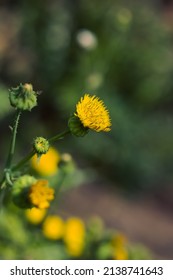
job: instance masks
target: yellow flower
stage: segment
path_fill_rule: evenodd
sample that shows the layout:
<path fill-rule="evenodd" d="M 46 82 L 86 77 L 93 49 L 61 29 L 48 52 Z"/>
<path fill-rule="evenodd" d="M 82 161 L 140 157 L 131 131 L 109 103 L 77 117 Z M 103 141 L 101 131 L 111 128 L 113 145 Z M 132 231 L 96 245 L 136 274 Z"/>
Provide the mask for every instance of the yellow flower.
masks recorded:
<path fill-rule="evenodd" d="M 121 247 L 127 244 L 127 238 L 124 234 L 120 233 L 119 233 L 115 235 L 112 240 L 112 244 L 116 247 Z"/>
<path fill-rule="evenodd" d="M 46 213 L 46 210 L 45 209 L 41 209 L 33 207 L 34 208 L 28 209 L 26 210 L 25 213 L 27 220 L 31 223 L 35 225 L 36 225 L 42 222 L 43 219 Z"/>
<path fill-rule="evenodd" d="M 128 252 L 126 248 L 122 247 L 118 247 L 117 249 L 116 247 L 113 253 L 113 259 L 118 260 L 127 260 L 128 258 Z"/>
<path fill-rule="evenodd" d="M 121 233 L 118 233 L 120 234 L 116 234 L 113 238 L 112 240 L 113 250 L 113 259 L 120 260 L 127 260 L 128 258 L 128 252 L 126 244 L 127 246 L 127 240 L 126 236 Z"/>
<path fill-rule="evenodd" d="M 56 173 L 58 170 L 58 164 L 60 161 L 60 156 L 58 152 L 54 148 L 50 147 L 47 153 L 42 155 L 40 159 L 37 158 L 37 155 L 34 155 L 31 160 L 31 164 L 32 168 L 36 170 L 40 175 L 45 176 L 50 176 L 56 174 Z"/>
<path fill-rule="evenodd" d="M 48 185 L 48 181 L 46 180 L 38 180 L 36 183 L 31 186 L 29 192 L 28 197 L 31 203 L 38 208 L 42 209 L 47 208 L 49 207 L 50 203 L 50 201 L 54 199 L 54 189 L 50 188 Z"/>
<path fill-rule="evenodd" d="M 77 116 L 80 120 L 84 127 L 89 128 L 96 131 L 96 132 L 105 131 L 107 132 L 110 131 L 111 123 L 109 113 L 104 104 L 102 100 L 95 96 L 90 96 L 89 94 L 85 94 L 77 104 L 76 107 L 76 111 L 75 116 Z"/>
<path fill-rule="evenodd" d="M 68 219 L 66 223 L 64 237 L 64 241 L 66 245 L 67 252 L 72 256 L 77 257 L 81 255 L 83 251 L 85 243 L 85 226 L 82 220 L 78 218 L 74 217 L 72 217 Z"/>
<path fill-rule="evenodd" d="M 46 218 L 43 224 L 43 232 L 44 236 L 48 238 L 49 239 L 53 240 L 57 240 L 62 238 L 64 233 L 64 222 L 60 217 L 53 215 L 51 215 Z"/>

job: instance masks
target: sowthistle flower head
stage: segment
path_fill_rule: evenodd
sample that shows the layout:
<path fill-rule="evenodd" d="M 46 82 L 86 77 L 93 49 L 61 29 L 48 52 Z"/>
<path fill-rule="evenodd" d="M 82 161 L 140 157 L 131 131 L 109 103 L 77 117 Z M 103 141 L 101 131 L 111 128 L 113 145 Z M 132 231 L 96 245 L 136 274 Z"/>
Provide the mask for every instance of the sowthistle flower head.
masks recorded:
<path fill-rule="evenodd" d="M 111 127 L 111 122 L 110 118 L 109 113 L 102 100 L 99 99 L 99 98 L 94 95 L 92 96 L 88 94 L 85 94 L 76 105 L 76 111 L 73 116 L 69 119 L 69 123 L 68 124 L 71 131 L 75 136 L 83 136 L 87 133 L 89 129 L 93 130 L 97 132 L 103 131 L 106 132 L 110 131 Z"/>
<path fill-rule="evenodd" d="M 50 205 L 50 200 L 51 202 L 54 198 L 54 189 L 48 186 L 48 181 L 46 180 L 38 180 L 33 177 L 29 175 L 23 175 L 16 180 L 13 186 L 12 191 L 13 202 L 19 207 L 22 208 L 29 208 L 36 207 L 41 209 L 45 209 L 49 207 Z"/>
<path fill-rule="evenodd" d="M 31 203 L 33 205 L 38 208 L 43 209 L 48 208 L 50 205 L 50 200 L 51 202 L 54 198 L 54 189 L 50 188 L 48 185 L 48 181 L 46 180 L 38 180 L 37 182 L 30 187 L 28 196 Z"/>
<path fill-rule="evenodd" d="M 85 94 L 77 104 L 76 107 L 76 111 L 75 116 L 77 116 L 80 120 L 84 127 L 94 130 L 97 132 L 103 131 L 107 132 L 110 131 L 111 127 L 111 122 L 108 110 L 106 108 L 102 100 L 101 101 L 98 97 L 89 95 L 90 94 Z"/>

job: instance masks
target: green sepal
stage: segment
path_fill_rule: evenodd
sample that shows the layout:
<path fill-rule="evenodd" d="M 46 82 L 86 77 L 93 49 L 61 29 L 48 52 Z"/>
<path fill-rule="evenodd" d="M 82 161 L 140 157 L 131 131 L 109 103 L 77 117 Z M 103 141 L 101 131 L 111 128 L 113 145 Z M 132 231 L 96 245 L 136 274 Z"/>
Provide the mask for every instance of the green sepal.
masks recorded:
<path fill-rule="evenodd" d="M 20 110 L 26 110 L 31 111 L 31 109 L 37 105 L 37 94 L 34 90 L 33 92 L 33 88 L 31 84 L 21 84 L 15 88 L 11 88 L 9 91 L 9 98 L 11 106 L 12 106 Z"/>
<path fill-rule="evenodd" d="M 33 207 L 28 198 L 28 193 L 30 188 L 37 180 L 33 177 L 29 175 L 24 175 L 20 177 L 14 182 L 12 189 L 12 193 L 11 191 L 13 203 L 20 208 L 25 208 L 25 209 Z"/>
<path fill-rule="evenodd" d="M 73 115 L 73 116 L 70 117 L 68 122 L 68 126 L 72 134 L 78 137 L 82 137 L 86 135 L 88 133 L 89 129 L 83 126 L 83 125 L 78 117 Z"/>

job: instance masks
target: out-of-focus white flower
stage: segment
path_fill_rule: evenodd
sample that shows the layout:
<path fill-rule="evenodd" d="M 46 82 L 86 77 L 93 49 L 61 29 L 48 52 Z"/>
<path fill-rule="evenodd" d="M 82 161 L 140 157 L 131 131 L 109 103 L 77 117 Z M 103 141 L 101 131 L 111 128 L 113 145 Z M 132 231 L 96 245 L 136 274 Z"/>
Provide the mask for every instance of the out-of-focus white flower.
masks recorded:
<path fill-rule="evenodd" d="M 96 48 L 98 43 L 96 35 L 92 32 L 90 30 L 82 29 L 83 30 L 79 30 L 79 32 L 77 34 L 76 39 L 78 43 L 80 46 L 81 47 L 87 50 L 92 50 Z"/>

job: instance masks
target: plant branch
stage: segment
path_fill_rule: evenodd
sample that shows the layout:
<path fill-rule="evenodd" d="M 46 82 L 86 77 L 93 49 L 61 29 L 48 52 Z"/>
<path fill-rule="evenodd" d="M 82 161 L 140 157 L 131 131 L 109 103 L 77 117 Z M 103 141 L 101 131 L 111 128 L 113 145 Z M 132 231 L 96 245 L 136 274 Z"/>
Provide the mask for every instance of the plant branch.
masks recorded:
<path fill-rule="evenodd" d="M 34 151 L 33 149 L 30 153 L 19 162 L 15 165 L 13 166 L 11 170 L 14 171 L 18 170 L 19 169 L 33 157 L 36 153 L 35 149 Z M 70 133 L 70 130 L 65 130 L 64 132 L 60 133 L 53 137 L 49 139 L 48 138 L 49 143 L 53 143 L 56 142 L 56 141 L 61 139 L 66 135 Z"/>
<path fill-rule="evenodd" d="M 29 154 L 28 152 L 28 156 L 27 154 L 24 158 L 11 168 L 12 171 L 15 171 L 19 169 L 23 166 L 24 166 L 24 164 L 28 162 L 34 155 L 36 153 L 35 150 L 32 150 Z"/>
<path fill-rule="evenodd" d="M 60 133 L 53 137 L 49 139 L 48 138 L 49 143 L 53 143 L 56 142 L 56 141 L 61 139 L 65 136 L 70 133 L 70 130 L 68 129 L 64 131 L 65 132 Z"/>

